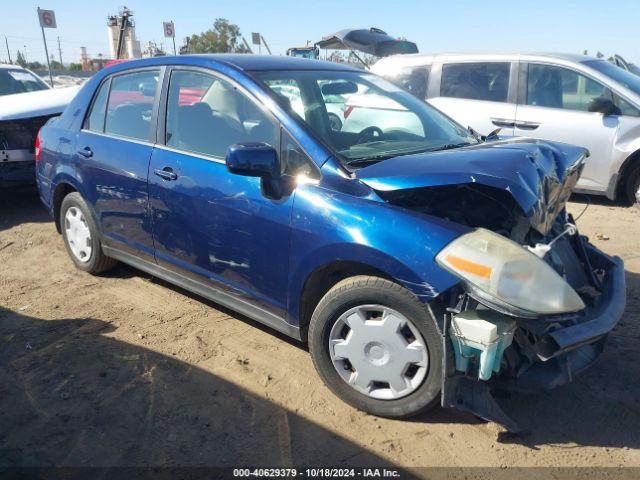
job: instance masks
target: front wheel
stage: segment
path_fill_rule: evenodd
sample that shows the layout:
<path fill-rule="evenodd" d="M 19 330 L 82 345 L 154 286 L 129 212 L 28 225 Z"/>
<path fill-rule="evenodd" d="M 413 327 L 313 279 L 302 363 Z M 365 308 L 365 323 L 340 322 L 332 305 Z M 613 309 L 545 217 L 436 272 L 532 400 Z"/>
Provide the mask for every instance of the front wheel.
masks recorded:
<path fill-rule="evenodd" d="M 640 163 L 633 166 L 627 177 L 625 185 L 625 193 L 626 201 L 631 205 L 635 204 L 640 205 Z"/>
<path fill-rule="evenodd" d="M 386 417 L 401 418 L 417 414 L 434 406 L 439 398 L 441 380 L 442 350 L 440 339 L 434 320 L 421 302 L 410 292 L 397 284 L 382 278 L 367 276 L 358 276 L 343 280 L 330 289 L 315 309 L 309 327 L 309 345 L 314 365 L 326 385 L 340 398 L 354 407 L 372 414 Z"/>

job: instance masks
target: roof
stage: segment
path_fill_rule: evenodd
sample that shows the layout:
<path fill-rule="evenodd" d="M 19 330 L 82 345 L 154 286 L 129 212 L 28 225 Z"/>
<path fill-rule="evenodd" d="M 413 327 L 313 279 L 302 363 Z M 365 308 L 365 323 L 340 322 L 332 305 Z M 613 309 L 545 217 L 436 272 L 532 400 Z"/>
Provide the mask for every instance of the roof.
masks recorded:
<path fill-rule="evenodd" d="M 10 69 L 25 70 L 24 68 L 18 65 L 14 64 L 4 64 L 0 63 L 0 69 Z"/>
<path fill-rule="evenodd" d="M 417 54 L 397 55 L 380 61 L 379 63 L 396 62 L 406 65 L 417 65 L 425 62 L 425 60 L 432 61 L 436 60 L 441 61 L 446 61 L 480 60 L 484 61 L 496 60 L 511 61 L 524 60 L 529 61 L 554 59 L 565 62 L 573 62 L 580 63 L 588 61 L 598 60 L 597 58 L 585 55 L 568 53 L 540 52 L 488 52 L 480 53 L 477 52 L 473 53 L 450 53 L 428 54 Z"/>
<path fill-rule="evenodd" d="M 190 54 L 186 55 L 157 57 L 129 61 L 118 65 L 127 65 L 133 67 L 138 67 L 146 65 L 162 65 L 174 63 L 206 66 L 213 62 L 224 64 L 245 71 L 297 70 L 345 70 L 358 71 L 351 67 L 341 64 L 312 59 L 306 59 L 297 57 L 244 54 Z"/>

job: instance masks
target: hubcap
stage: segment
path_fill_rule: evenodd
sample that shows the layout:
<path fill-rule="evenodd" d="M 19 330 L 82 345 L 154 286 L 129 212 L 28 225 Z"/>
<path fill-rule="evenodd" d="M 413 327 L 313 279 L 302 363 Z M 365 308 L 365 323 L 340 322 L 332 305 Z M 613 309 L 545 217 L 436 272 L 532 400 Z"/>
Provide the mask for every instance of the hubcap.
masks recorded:
<path fill-rule="evenodd" d="M 427 373 L 428 361 L 428 350 L 422 336 L 413 323 L 400 313 L 388 307 L 380 305 L 363 305 L 351 309 L 342 314 L 332 327 L 329 338 L 329 351 L 334 367 L 344 381 L 356 390 L 372 398 L 389 400 L 404 397 L 416 390 L 422 383 Z"/>
<path fill-rule="evenodd" d="M 65 235 L 70 249 L 75 257 L 82 262 L 88 262 L 91 257 L 92 248 L 91 243 L 91 236 L 90 231 L 82 212 L 79 208 L 72 206 L 67 211 L 65 215 Z"/>

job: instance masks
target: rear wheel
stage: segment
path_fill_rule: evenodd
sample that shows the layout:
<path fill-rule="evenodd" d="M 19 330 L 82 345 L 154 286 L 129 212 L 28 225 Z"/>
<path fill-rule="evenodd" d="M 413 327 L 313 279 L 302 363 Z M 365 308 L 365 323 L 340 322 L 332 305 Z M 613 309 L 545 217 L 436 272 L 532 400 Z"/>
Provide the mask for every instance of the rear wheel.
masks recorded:
<path fill-rule="evenodd" d="M 99 238 L 98 231 L 87 204 L 77 192 L 72 192 L 63 199 L 60 212 L 62 236 L 68 253 L 77 268 L 92 274 L 99 274 L 113 267 L 118 262 L 104 255 Z"/>
<path fill-rule="evenodd" d="M 397 418 L 410 416 L 429 409 L 438 402 L 441 382 L 442 349 L 435 323 L 425 307 L 408 290 L 386 279 L 368 276 L 359 276 L 344 280 L 335 285 L 320 301 L 313 314 L 309 328 L 309 346 L 315 366 L 326 385 L 341 399 L 359 409 L 375 415 Z"/>

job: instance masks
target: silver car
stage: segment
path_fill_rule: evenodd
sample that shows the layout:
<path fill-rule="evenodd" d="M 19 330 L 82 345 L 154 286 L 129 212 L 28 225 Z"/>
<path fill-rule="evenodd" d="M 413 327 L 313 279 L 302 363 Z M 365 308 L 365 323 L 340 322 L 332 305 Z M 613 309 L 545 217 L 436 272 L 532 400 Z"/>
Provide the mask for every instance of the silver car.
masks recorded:
<path fill-rule="evenodd" d="M 381 59 L 372 68 L 373 72 L 397 83 L 442 111 L 464 126 L 468 126 L 485 135 L 498 128 L 502 129 L 500 134 L 522 136 L 559 141 L 587 147 L 591 154 L 575 190 L 640 203 L 640 78 L 605 60 L 582 55 L 560 54 L 521 54 L 486 54 L 398 55 Z"/>

